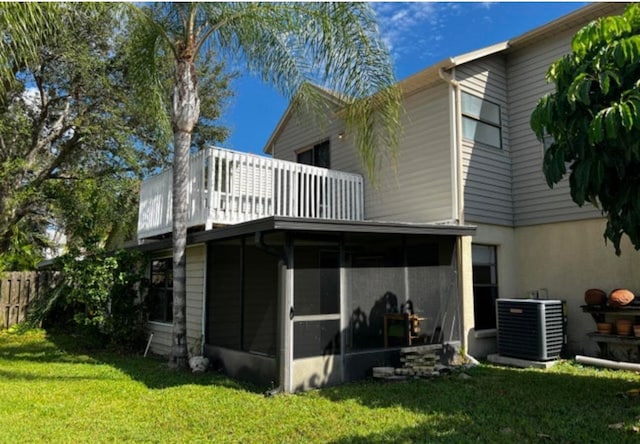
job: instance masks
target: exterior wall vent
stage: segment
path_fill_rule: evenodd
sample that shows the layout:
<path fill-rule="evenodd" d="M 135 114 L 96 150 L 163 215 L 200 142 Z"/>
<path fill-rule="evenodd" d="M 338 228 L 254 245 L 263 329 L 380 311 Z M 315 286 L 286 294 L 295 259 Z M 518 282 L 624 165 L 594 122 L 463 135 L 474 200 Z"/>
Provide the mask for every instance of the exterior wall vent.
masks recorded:
<path fill-rule="evenodd" d="M 560 300 L 513 299 L 497 299 L 497 321 L 498 351 L 500 355 L 528 360 L 545 361 L 553 360 L 558 358 L 566 342 L 566 316 L 565 303 Z"/>

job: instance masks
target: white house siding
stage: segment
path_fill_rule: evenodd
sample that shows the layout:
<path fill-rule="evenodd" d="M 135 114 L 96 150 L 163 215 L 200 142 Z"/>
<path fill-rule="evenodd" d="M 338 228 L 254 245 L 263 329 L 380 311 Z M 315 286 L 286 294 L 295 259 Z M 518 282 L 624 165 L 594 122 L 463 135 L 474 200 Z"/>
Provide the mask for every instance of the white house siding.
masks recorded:
<path fill-rule="evenodd" d="M 330 122 L 321 122 L 322 119 L 300 112 L 296 114 L 292 114 L 282 128 L 280 133 L 274 141 L 272 148 L 273 158 L 295 162 L 297 161 L 297 152 L 312 147 L 317 144 L 326 140 L 330 140 L 331 159 L 331 168 L 343 171 L 352 172 L 360 172 L 343 167 L 345 166 L 340 160 L 340 153 L 337 152 L 342 145 L 342 141 L 338 138 L 338 134 L 342 132 L 343 125 L 341 121 L 337 120 L 333 120 Z"/>
<path fill-rule="evenodd" d="M 464 190 L 464 211 L 465 221 L 511 226 L 513 222 L 513 210 L 509 132 L 509 114 L 506 67 L 502 56 L 496 55 L 460 66 L 455 70 L 456 78 L 460 83 L 463 91 L 499 105 L 501 113 L 501 123 L 502 149 L 485 145 L 462 139 L 462 162 Z"/>
<path fill-rule="evenodd" d="M 404 100 L 405 113 L 402 119 L 403 128 L 399 146 L 396 170 L 389 159 L 383 158 L 373 184 L 366 176 L 357 153 L 352 135 L 346 133 L 342 121 L 336 121 L 324 128 L 318 128 L 311 117 L 294 116 L 285 125 L 275 143 L 273 151 L 275 158 L 296 161 L 295 152 L 329 138 L 331 147 L 331 169 L 363 174 L 365 178 L 365 217 L 370 220 L 429 222 L 448 220 L 452 219 L 452 171 L 450 149 L 449 111 L 448 90 L 445 82 L 435 87 L 417 93 Z M 337 136 L 344 133 L 343 139 Z"/>
<path fill-rule="evenodd" d="M 578 27 L 552 39 L 541 39 L 534 44 L 509 53 L 507 63 L 509 76 L 508 80 L 510 105 L 510 117 L 509 121 L 512 157 L 514 209 L 514 221 L 517 226 L 600 217 L 598 212 L 588 204 L 581 208 L 571 201 L 569 191 L 569 186 L 567 178 L 549 190 L 542 172 L 543 146 L 535 137 L 530 126 L 530 116 L 540 97 L 554 90 L 553 84 L 546 84 L 545 74 L 552 63 L 570 51 L 570 40 Z"/>
<path fill-rule="evenodd" d="M 196 345 L 201 344 L 202 328 L 202 319 L 205 267 L 206 250 L 204 245 L 195 245 L 187 247 L 186 276 L 186 304 L 187 338 L 189 350 Z M 171 347 L 172 328 L 172 324 L 153 322 L 148 322 L 148 331 L 154 335 L 152 340 L 151 347 L 151 352 L 161 355 L 168 355 Z M 155 257 L 170 257 L 171 253 L 169 250 L 160 254 L 155 255 Z M 200 350 L 193 350 L 199 353 Z"/>
<path fill-rule="evenodd" d="M 402 119 L 402 131 L 397 159 L 397 175 L 393 169 L 388 167 L 381 170 L 376 184 L 372 187 L 368 180 L 365 190 L 365 207 L 367 219 L 418 222 L 434 222 L 452 219 L 452 170 L 450 145 L 449 97 L 447 84 L 442 83 L 405 98 L 404 104 L 405 112 Z"/>

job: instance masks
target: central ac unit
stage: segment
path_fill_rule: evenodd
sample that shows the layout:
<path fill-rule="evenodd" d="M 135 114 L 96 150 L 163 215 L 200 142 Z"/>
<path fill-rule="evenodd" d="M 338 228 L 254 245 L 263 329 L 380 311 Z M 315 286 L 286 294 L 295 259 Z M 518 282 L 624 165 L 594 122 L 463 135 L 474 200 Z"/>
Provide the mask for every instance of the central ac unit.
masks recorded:
<path fill-rule="evenodd" d="M 540 361 L 546 361 L 558 358 L 566 341 L 565 324 L 566 326 L 565 303 L 560 300 L 514 299 L 497 299 L 497 319 L 498 353 L 503 356 Z"/>

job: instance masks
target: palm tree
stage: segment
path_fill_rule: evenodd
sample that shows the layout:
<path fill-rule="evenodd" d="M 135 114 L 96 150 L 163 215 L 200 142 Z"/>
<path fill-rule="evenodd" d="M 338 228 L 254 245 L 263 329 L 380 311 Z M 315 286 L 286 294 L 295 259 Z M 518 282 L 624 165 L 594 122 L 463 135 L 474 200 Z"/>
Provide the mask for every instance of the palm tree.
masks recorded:
<path fill-rule="evenodd" d="M 318 88 L 308 87 L 313 83 L 338 94 L 346 101 L 340 115 L 355 137 L 357 149 L 369 175 L 373 176 L 382 154 L 394 155 L 399 130 L 400 96 L 394 85 L 393 72 L 388 53 L 380 40 L 373 10 L 365 3 L 159 3 L 149 6 L 126 5 L 127 19 L 122 22 L 130 26 L 129 75 L 137 86 L 137 100 L 148 109 L 156 111 L 159 128 L 173 135 L 173 198 L 174 328 L 170 364 L 185 367 L 187 358 L 185 302 L 185 268 L 188 162 L 192 133 L 200 112 L 198 89 L 197 62 L 214 60 L 211 55 L 242 63 L 253 73 L 275 87 L 296 105 L 326 118 L 327 109 Z M 0 12 L 0 92 L 6 91 L 19 69 L 33 58 L 40 41 L 55 37 L 57 28 L 64 25 L 58 8 L 89 8 L 95 6 L 39 3 L 2 3 Z M 168 60 L 173 62 L 173 90 L 171 103 L 166 103 L 164 91 L 166 67 L 159 66 Z M 119 13 L 116 6 L 97 4 L 103 13 Z"/>
<path fill-rule="evenodd" d="M 249 70 L 277 89 L 296 104 L 310 111 L 324 110 L 318 88 L 308 88 L 310 82 L 334 91 L 347 99 L 342 116 L 355 137 L 358 152 L 371 177 L 381 159 L 379 153 L 393 153 L 397 144 L 400 108 L 400 95 L 394 85 L 393 70 L 388 53 L 378 34 L 375 15 L 366 3 L 217 3 L 163 3 L 140 7 L 132 17 L 136 24 L 132 33 L 131 74 L 139 86 L 140 99 L 156 110 L 170 109 L 170 120 L 159 115 L 159 121 L 170 127 L 173 134 L 173 286 L 174 324 L 170 365 L 177 367 L 186 366 L 187 356 L 185 306 L 185 257 L 187 226 L 187 199 L 188 161 L 191 144 L 191 134 L 199 116 L 198 80 L 196 70 L 197 59 L 207 51 L 214 51 L 218 56 L 244 64 Z M 163 103 L 161 70 L 157 69 L 159 58 L 165 59 L 168 54 L 174 62 L 172 103 L 170 107 Z"/>

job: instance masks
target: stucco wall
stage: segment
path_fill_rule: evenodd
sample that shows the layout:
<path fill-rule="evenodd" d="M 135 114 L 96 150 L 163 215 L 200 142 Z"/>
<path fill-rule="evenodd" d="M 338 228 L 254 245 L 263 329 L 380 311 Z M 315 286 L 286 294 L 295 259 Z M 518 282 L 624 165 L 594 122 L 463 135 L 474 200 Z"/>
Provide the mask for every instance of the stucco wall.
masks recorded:
<path fill-rule="evenodd" d="M 542 298 L 566 300 L 567 304 L 568 326 L 568 353 L 594 355 L 598 354 L 598 348 L 585 334 L 596 330 L 592 317 L 582 312 L 580 306 L 584 304 L 584 290 L 591 288 L 600 288 L 607 292 L 620 287 L 631 289 L 636 294 L 640 293 L 640 256 L 626 240 L 622 245 L 622 256 L 616 257 L 612 244 L 605 244 L 602 236 L 606 222 L 602 218 L 580 221 L 545 224 L 514 229 L 489 225 L 478 225 L 476 236 L 472 238 L 472 243 L 497 245 L 499 298 L 525 298 L 535 292 Z M 465 295 L 463 306 L 463 337 L 467 340 L 466 347 L 472 356 L 484 358 L 487 354 L 497 351 L 496 335 L 490 331 L 475 331 L 473 324 L 473 303 L 470 241 L 467 243 L 464 259 L 469 262 L 461 269 L 466 288 L 471 284 L 471 296 Z"/>
<path fill-rule="evenodd" d="M 582 312 L 580 305 L 584 305 L 584 290 L 591 288 L 600 288 L 607 292 L 620 287 L 631 289 L 637 295 L 640 291 L 640 253 L 636 252 L 626 239 L 622 244 L 622 256 L 616 256 L 612 244 L 604 244 L 603 233 L 606 222 L 602 219 L 550 224 L 519 228 L 515 230 L 515 236 L 518 247 L 516 253 L 517 273 L 515 294 L 523 295 L 533 290 L 545 289 L 549 299 L 561 299 L 567 301 L 568 317 L 568 351 L 572 354 L 578 353 L 593 354 L 597 353 L 597 348 L 585 334 L 596 330 L 594 322 L 591 316 Z"/>
<path fill-rule="evenodd" d="M 476 234 L 473 238 L 466 237 L 463 241 L 463 258 L 462 271 L 464 296 L 463 309 L 463 336 L 466 340 L 465 347 L 472 356 L 484 358 L 487 354 L 496 352 L 496 330 L 475 331 L 474 324 L 473 277 L 472 272 L 471 249 L 471 243 L 478 244 L 493 245 L 497 246 L 498 287 L 499 297 L 505 298 L 524 297 L 524 294 L 518 293 L 516 282 L 518 275 L 515 258 L 516 254 L 515 232 L 513 228 L 492 225 L 478 224 Z"/>
<path fill-rule="evenodd" d="M 339 355 L 329 355 L 325 356 L 321 356 L 298 359 L 295 359 L 292 364 L 292 385 L 293 391 L 303 391 L 324 386 L 339 384 L 342 380 L 341 372 L 342 368 Z"/>

